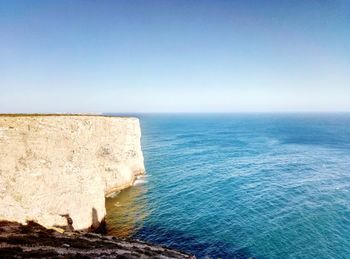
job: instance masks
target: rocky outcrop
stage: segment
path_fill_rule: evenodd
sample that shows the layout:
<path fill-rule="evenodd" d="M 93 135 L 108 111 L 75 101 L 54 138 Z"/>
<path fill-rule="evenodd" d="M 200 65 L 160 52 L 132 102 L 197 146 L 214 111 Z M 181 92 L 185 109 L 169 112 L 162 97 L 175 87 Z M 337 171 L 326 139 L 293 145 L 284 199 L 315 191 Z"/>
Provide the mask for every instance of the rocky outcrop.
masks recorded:
<path fill-rule="evenodd" d="M 161 258 L 165 259 L 170 258 L 195 258 L 194 256 L 174 250 L 155 245 L 152 245 L 141 241 L 120 239 L 115 237 L 98 235 L 98 234 L 72 232 L 68 235 L 49 230 L 35 223 L 30 222 L 26 225 L 22 225 L 18 223 L 10 222 L 0 222 L 0 258 L 43 258 L 115 258 Z"/>
<path fill-rule="evenodd" d="M 71 115 L 53 115 L 49 116 L 25 115 L 0 115 L 0 220 L 8 220 L 24 223 L 28 220 L 33 220 L 46 227 L 67 225 L 67 218 L 72 221 L 72 226 L 76 229 L 86 229 L 92 226 L 97 227 L 106 214 L 105 205 L 105 195 L 131 185 L 138 174 L 144 173 L 144 167 L 140 141 L 141 134 L 138 118 Z"/>

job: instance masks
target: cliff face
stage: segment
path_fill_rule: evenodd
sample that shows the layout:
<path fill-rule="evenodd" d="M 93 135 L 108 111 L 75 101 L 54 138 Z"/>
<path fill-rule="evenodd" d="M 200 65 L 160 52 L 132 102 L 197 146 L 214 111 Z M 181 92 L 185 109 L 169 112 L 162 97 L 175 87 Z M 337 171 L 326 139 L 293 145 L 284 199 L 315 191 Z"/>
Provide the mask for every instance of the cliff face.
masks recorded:
<path fill-rule="evenodd" d="M 18 221 L 23 223 L 27 220 L 33 220 L 44 226 L 67 225 L 67 219 L 61 215 L 68 215 L 73 221 L 73 229 L 86 229 L 92 225 L 96 227 L 105 215 L 105 194 L 130 186 L 133 182 L 136 175 L 144 173 L 143 157 L 140 142 L 141 133 L 138 119 L 114 117 L 69 115 L 61 116 L 10 116 L 1 115 L 0 120 L 0 220 Z"/>

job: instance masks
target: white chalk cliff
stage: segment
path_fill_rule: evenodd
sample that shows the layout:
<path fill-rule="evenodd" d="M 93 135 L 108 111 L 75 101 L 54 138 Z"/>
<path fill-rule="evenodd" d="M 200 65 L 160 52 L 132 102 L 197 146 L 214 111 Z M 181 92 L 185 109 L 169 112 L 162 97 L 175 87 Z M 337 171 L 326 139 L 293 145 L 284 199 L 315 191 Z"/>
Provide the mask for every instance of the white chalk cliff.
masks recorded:
<path fill-rule="evenodd" d="M 54 115 L 48 116 L 26 115 L 0 115 L 0 220 L 8 220 L 24 223 L 28 220 L 33 220 L 46 227 L 67 225 L 67 220 L 60 215 L 69 215 L 72 219 L 74 229 L 87 229 L 92 225 L 97 226 L 106 215 L 105 202 L 105 195 L 129 186 L 134 182 L 136 176 L 144 173 L 144 166 L 140 140 L 141 134 L 138 118 L 73 115 Z"/>

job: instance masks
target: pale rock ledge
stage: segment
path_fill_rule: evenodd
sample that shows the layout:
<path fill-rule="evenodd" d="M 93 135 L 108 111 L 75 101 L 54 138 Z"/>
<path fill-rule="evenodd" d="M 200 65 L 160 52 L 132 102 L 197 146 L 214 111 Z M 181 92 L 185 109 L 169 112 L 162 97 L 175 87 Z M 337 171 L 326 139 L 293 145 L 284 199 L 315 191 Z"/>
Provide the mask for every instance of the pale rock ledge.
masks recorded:
<path fill-rule="evenodd" d="M 0 115 L 0 220 L 6 220 L 24 223 L 28 220 L 33 220 L 46 227 L 67 225 L 67 219 L 61 215 L 68 215 L 73 221 L 73 226 L 75 230 L 87 229 L 92 226 L 97 227 L 106 214 L 105 203 L 105 195 L 132 185 L 137 175 L 144 173 L 144 164 L 140 141 L 141 133 L 138 118 L 74 115 Z"/>

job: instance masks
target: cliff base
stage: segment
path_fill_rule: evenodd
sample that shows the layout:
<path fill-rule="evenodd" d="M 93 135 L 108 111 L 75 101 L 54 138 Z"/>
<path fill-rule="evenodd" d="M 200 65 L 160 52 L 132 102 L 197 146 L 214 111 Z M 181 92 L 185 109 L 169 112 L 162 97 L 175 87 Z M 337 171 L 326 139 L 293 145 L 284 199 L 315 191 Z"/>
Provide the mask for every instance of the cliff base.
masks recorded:
<path fill-rule="evenodd" d="M 129 240 L 119 239 L 115 237 L 107 236 L 91 233 L 82 233 L 78 232 L 62 233 L 56 232 L 55 230 L 47 229 L 37 223 L 29 222 L 26 226 L 19 223 L 4 221 L 0 221 L 0 252 L 1 258 L 36 258 L 40 257 L 53 258 L 69 258 L 73 257 L 86 258 L 96 258 L 98 257 L 109 258 L 195 258 L 195 257 L 181 252 L 135 240 Z"/>

